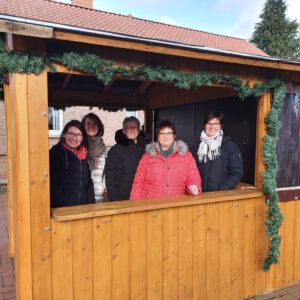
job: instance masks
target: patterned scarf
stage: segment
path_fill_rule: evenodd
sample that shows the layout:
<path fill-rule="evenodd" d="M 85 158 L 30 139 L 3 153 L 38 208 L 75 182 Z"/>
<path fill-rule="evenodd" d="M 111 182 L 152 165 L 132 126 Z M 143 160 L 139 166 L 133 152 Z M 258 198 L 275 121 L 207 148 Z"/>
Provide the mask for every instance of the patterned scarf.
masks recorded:
<path fill-rule="evenodd" d="M 207 136 L 207 135 L 204 130 L 201 133 L 200 140 L 201 142 L 198 149 L 197 154 L 200 162 L 204 162 L 205 163 L 209 160 L 213 160 L 217 158 L 221 155 L 221 146 L 223 135 L 223 131 L 221 130 L 215 135 L 211 137 Z"/>
<path fill-rule="evenodd" d="M 88 152 L 88 158 L 91 170 L 98 168 L 99 160 L 98 158 L 104 153 L 106 149 L 106 145 L 104 144 L 103 140 L 100 136 L 97 136 L 93 137 L 88 137 L 88 143 L 89 147 Z"/>
<path fill-rule="evenodd" d="M 80 160 L 82 160 L 86 159 L 87 155 L 87 149 L 82 145 L 81 145 L 76 149 L 69 146 L 64 142 L 62 144 L 64 149 L 66 149 L 70 151 L 76 155 Z"/>

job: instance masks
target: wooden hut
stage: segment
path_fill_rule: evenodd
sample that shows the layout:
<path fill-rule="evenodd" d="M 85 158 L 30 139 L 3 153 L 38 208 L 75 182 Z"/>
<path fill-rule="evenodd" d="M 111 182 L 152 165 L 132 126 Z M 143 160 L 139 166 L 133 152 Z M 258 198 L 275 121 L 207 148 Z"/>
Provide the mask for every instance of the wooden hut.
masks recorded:
<path fill-rule="evenodd" d="M 10 254 L 15 257 L 17 299 L 243 299 L 267 291 L 300 282 L 300 206 L 298 201 L 300 181 L 294 170 L 299 170 L 299 154 L 290 147 L 299 147 L 299 97 L 300 63 L 276 59 L 268 56 L 246 41 L 99 11 L 49 0 L 2 0 L 0 8 L 0 31 L 7 50 L 12 51 L 8 59 L 19 61 L 18 67 L 6 66 L 9 73 L 3 77 L 7 127 L 8 188 L 10 239 Z M 146 200 L 137 202 L 125 201 L 55 209 L 50 213 L 49 182 L 48 105 L 60 107 L 75 105 L 80 106 L 96 106 L 108 109 L 144 109 L 146 117 L 145 129 L 151 133 L 157 120 L 168 117 L 176 121 L 179 135 L 190 143 L 195 141 L 199 134 L 204 112 L 213 109 L 222 109 L 228 117 L 226 128 L 238 143 L 243 153 L 245 174 L 242 184 L 234 190 L 206 193 L 196 197 L 184 196 Z M 281 231 L 280 264 L 272 265 L 270 272 L 263 272 L 262 266 L 269 244 L 265 231 L 266 210 L 265 197 L 262 191 L 262 173 L 265 169 L 263 158 L 263 139 L 266 133 L 265 117 L 271 108 L 274 97 L 272 86 L 242 102 L 237 85 L 249 82 L 249 89 L 277 77 L 287 85 L 287 91 L 281 116 L 283 125 L 278 142 L 279 182 L 281 197 L 280 207 L 284 215 Z M 187 75 L 198 75 L 198 88 L 190 86 Z M 107 69 L 121 67 L 112 78 L 104 76 Z M 98 71 L 94 64 L 86 65 L 87 60 L 97 61 Z M 36 63 L 28 63 L 33 54 Z"/>

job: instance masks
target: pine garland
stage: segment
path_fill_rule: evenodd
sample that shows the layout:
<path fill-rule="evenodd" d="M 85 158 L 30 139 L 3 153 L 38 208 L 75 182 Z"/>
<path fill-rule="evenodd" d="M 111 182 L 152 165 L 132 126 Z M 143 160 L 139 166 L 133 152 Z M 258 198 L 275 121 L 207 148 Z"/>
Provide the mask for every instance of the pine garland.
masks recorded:
<path fill-rule="evenodd" d="M 78 70 L 96 76 L 100 82 L 107 86 L 114 76 L 119 75 L 123 78 L 136 78 L 141 80 L 158 81 L 163 83 L 172 84 L 181 89 L 199 88 L 200 87 L 214 84 L 227 86 L 233 88 L 238 94 L 242 101 L 251 96 L 258 97 L 264 94 L 269 90 L 273 90 L 273 99 L 272 108 L 265 118 L 265 122 L 267 126 L 267 134 L 264 139 L 263 152 L 263 158 L 266 166 L 266 170 L 263 175 L 263 190 L 267 197 L 266 231 L 269 241 L 269 248 L 262 267 L 264 271 L 268 271 L 272 264 L 278 263 L 280 254 L 279 251 L 281 239 L 279 235 L 279 230 L 283 217 L 278 204 L 279 199 L 276 189 L 276 176 L 277 170 L 276 147 L 276 142 L 280 125 L 278 118 L 281 108 L 283 99 L 285 95 L 285 83 L 277 78 L 260 84 L 256 84 L 251 88 L 248 83 L 243 84 L 242 80 L 234 76 L 206 73 L 181 73 L 175 70 L 158 67 L 151 67 L 142 65 L 135 67 L 126 68 L 121 66 L 114 66 L 112 61 L 103 59 L 93 54 L 85 53 L 81 54 L 72 52 L 57 53 L 49 54 L 49 56 L 40 56 L 29 53 L 23 53 L 9 52 L 5 48 L 2 40 L 0 38 L 0 97 L 2 90 L 2 83 L 3 75 L 7 73 L 20 73 L 39 74 L 48 66 L 51 71 L 55 72 L 54 63 L 60 64 L 71 70 Z"/>

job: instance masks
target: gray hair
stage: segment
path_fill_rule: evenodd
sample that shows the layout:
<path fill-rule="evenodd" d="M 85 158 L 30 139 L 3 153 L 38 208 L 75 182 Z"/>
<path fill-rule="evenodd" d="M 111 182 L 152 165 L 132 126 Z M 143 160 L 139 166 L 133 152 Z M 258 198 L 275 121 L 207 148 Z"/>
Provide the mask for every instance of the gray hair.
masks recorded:
<path fill-rule="evenodd" d="M 123 129 L 125 129 L 125 128 L 127 124 L 127 123 L 132 122 L 134 122 L 136 125 L 139 131 L 140 131 L 140 122 L 136 117 L 132 116 L 128 117 L 126 117 L 123 121 Z"/>

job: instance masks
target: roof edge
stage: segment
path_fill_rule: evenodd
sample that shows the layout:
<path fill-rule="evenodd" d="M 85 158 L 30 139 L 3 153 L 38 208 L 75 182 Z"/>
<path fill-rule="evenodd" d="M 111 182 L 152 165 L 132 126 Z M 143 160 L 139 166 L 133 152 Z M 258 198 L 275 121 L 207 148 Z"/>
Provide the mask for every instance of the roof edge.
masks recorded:
<path fill-rule="evenodd" d="M 208 47 L 185 44 L 173 41 L 154 39 L 141 38 L 133 36 L 121 34 L 105 31 L 101 31 L 89 29 L 73 26 L 35 20 L 17 17 L 6 15 L 1 14 L 0 19 L 13 21 L 42 26 L 79 33 L 96 35 L 104 37 L 127 40 L 137 42 L 142 42 L 152 44 L 161 45 L 180 48 L 185 49 L 210 53 L 214 53 L 227 56 L 232 56 L 259 60 L 263 61 L 276 62 L 278 63 L 283 62 L 290 64 L 295 64 L 300 65 L 300 62 L 281 59 L 268 56 L 257 55 L 237 52 Z"/>

